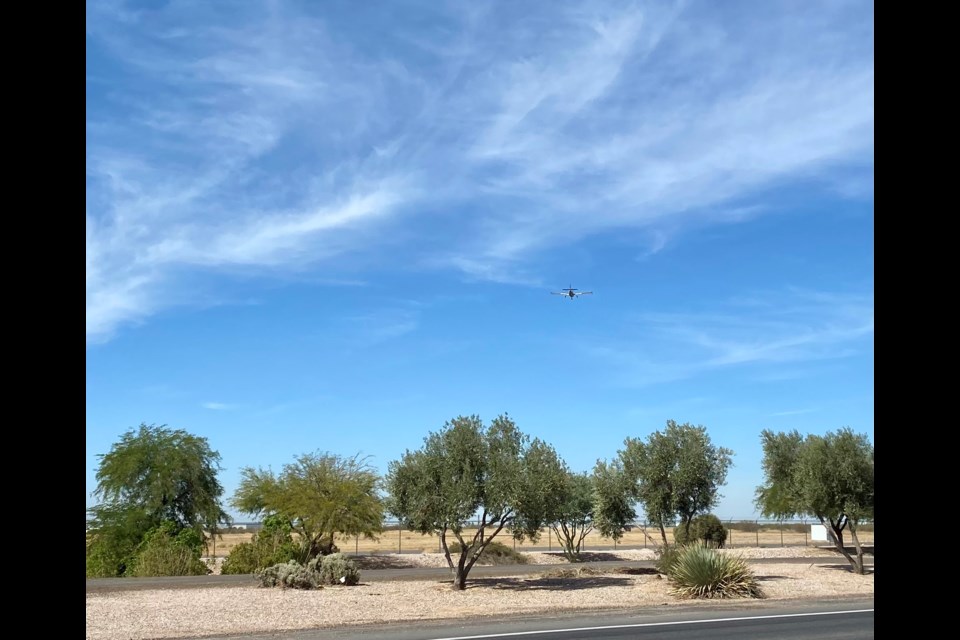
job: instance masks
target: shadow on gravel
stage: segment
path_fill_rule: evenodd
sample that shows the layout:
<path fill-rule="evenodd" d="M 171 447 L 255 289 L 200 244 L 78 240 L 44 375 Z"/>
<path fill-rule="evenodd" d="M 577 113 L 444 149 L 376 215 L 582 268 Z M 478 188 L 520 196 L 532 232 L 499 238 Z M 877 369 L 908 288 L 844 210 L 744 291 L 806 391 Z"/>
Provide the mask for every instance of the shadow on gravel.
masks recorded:
<path fill-rule="evenodd" d="M 633 580 L 628 578 L 618 578 L 606 576 L 562 577 L 541 576 L 526 578 L 479 578 L 468 581 L 467 588 L 501 589 L 522 591 L 533 590 L 566 591 L 572 591 L 615 586 L 629 586 L 633 584 Z"/>
<path fill-rule="evenodd" d="M 830 565 L 824 564 L 818 566 L 821 568 L 839 571 L 843 572 L 852 573 L 852 570 L 849 564 L 828 564 Z M 874 567 L 864 566 L 865 575 L 874 574 Z"/>
<path fill-rule="evenodd" d="M 609 561 L 617 561 L 622 560 L 616 553 L 596 552 L 581 552 L 579 558 L 579 562 L 569 563 L 574 566 L 582 562 Z M 562 558 L 564 557 L 562 553 L 558 552 L 547 552 L 546 555 Z"/>
<path fill-rule="evenodd" d="M 630 575 L 655 575 L 660 573 L 656 568 L 638 568 L 623 567 L 612 570 L 614 573 Z"/>
<path fill-rule="evenodd" d="M 358 569 L 363 570 L 396 569 L 417 567 L 415 564 L 401 556 L 393 555 L 371 555 L 369 556 L 356 556 L 352 558 L 355 562 Z"/>

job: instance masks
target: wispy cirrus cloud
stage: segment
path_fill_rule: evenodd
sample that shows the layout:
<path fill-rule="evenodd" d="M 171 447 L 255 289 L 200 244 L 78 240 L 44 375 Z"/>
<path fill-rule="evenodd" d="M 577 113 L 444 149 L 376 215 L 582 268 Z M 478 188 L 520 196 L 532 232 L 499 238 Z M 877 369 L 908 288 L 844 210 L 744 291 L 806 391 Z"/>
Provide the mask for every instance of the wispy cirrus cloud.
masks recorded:
<path fill-rule="evenodd" d="M 859 292 L 841 293 L 791 289 L 783 292 L 765 292 L 754 297 L 731 300 L 719 310 L 703 313 L 646 313 L 635 316 L 617 341 L 583 348 L 584 354 L 613 366 L 619 379 L 629 386 L 641 386 L 685 379 L 708 372 L 737 367 L 761 367 L 766 365 L 799 364 L 840 359 L 871 352 L 874 329 L 873 294 Z"/>
<path fill-rule="evenodd" d="M 653 255 L 690 225 L 742 221 L 776 206 L 750 199 L 770 185 L 820 179 L 825 188 L 855 198 L 872 198 L 873 110 L 872 3 L 745 4 L 700 2 L 476 4 L 466 8 L 427 2 L 398 3 L 376 14 L 329 6 L 247 3 L 231 7 L 173 1 L 148 9 L 130 2 L 88 2 L 87 195 L 87 341 L 108 340 L 119 327 L 203 298 L 203 277 L 255 273 L 280 278 L 321 273 L 331 279 L 357 280 L 359 268 L 451 269 L 473 279 L 538 285 L 537 258 L 542 251 L 615 229 L 643 230 Z"/>

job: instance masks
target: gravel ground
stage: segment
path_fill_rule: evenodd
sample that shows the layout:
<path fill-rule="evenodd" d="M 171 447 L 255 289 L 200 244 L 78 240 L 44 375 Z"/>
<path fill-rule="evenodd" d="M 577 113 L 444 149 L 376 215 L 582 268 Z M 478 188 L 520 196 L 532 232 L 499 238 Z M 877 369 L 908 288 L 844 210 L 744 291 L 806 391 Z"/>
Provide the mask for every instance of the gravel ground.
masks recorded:
<path fill-rule="evenodd" d="M 531 563 L 544 564 L 544 574 L 519 577 L 468 579 L 466 591 L 453 591 L 449 581 L 415 581 L 364 583 L 350 587 L 329 587 L 315 592 L 244 587 L 88 593 L 86 603 L 86 638 L 90 640 L 146 640 L 196 637 L 233 633 L 267 632 L 387 622 L 450 618 L 497 614 L 533 614 L 562 611 L 651 606 L 681 606 L 686 602 L 670 594 L 670 582 L 653 573 L 613 573 L 572 575 L 578 568 L 565 562 L 559 554 L 528 553 Z M 806 547 L 770 549 L 739 549 L 727 552 L 746 557 L 834 557 L 838 562 L 826 564 L 753 564 L 752 568 L 769 600 L 874 595 L 874 575 L 857 576 L 844 569 L 847 561 L 833 552 Z M 391 566 L 446 566 L 442 554 L 357 557 L 360 568 L 378 568 L 390 557 Z M 655 559 L 652 549 L 605 552 L 602 558 L 628 561 Z"/>

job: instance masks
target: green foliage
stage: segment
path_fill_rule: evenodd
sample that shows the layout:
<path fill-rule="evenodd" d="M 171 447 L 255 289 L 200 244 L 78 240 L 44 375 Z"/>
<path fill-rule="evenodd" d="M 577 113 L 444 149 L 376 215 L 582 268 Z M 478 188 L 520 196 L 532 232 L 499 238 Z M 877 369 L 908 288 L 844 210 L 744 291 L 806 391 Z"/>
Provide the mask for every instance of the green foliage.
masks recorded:
<path fill-rule="evenodd" d="M 87 577 L 114 577 L 126 575 L 148 533 L 165 522 L 172 526 L 171 536 L 189 528 L 196 533 L 188 546 L 193 547 L 198 538 L 202 542 L 205 529 L 215 529 L 218 523 L 230 521 L 219 501 L 223 490 L 217 479 L 220 455 L 211 449 L 206 439 L 194 436 L 182 430 L 172 430 L 167 427 L 141 424 L 138 430 L 128 430 L 108 453 L 98 455 L 100 462 L 96 476 L 98 484 L 93 494 L 101 501 L 88 511 L 88 530 L 86 567 Z"/>
<path fill-rule="evenodd" d="M 86 577 L 91 578 L 122 577 L 132 563 L 137 550 L 147 532 L 155 525 L 149 515 L 138 509 L 130 507 L 113 507 L 106 505 L 95 509 L 96 515 L 87 533 L 86 554 Z"/>
<path fill-rule="evenodd" d="M 551 526 L 562 546 L 564 555 L 571 562 L 579 559 L 584 539 L 594 529 L 594 482 L 592 476 L 585 473 L 577 474 L 567 471 L 559 492 L 560 504 L 558 516 Z"/>
<path fill-rule="evenodd" d="M 788 518 L 797 515 L 813 515 L 833 533 L 837 550 L 847 558 L 854 572 L 864 574 L 863 553 L 857 537 L 857 530 L 861 522 L 874 520 L 874 448 L 865 434 L 856 434 L 847 427 L 835 432 L 829 432 L 823 436 L 811 435 L 804 437 L 797 432 L 777 433 L 767 430 L 762 431 L 764 484 L 757 488 L 755 503 L 766 517 Z M 855 558 L 845 550 L 844 530 L 849 530 L 857 551 Z"/>
<path fill-rule="evenodd" d="M 314 557 L 336 551 L 334 540 L 336 535 L 359 536 L 374 540 L 382 530 L 384 507 L 378 493 L 379 477 L 374 469 L 357 456 L 346 458 L 327 453 L 312 453 L 299 456 L 293 463 L 287 464 L 278 476 L 271 471 L 247 467 L 242 470 L 241 484 L 231 502 L 233 506 L 247 513 L 275 515 L 284 519 L 298 535 L 301 547 L 299 558 L 303 563 Z"/>
<path fill-rule="evenodd" d="M 233 548 L 221 567 L 221 574 L 252 574 L 277 564 L 285 564 L 291 560 L 298 561 L 300 548 L 293 542 L 291 534 L 292 529 L 288 522 L 277 516 L 268 516 L 264 521 L 261 529 L 253 534 L 251 542 L 238 544 Z"/>
<path fill-rule="evenodd" d="M 353 586 L 360 582 L 360 574 L 354 561 L 342 553 L 336 553 L 315 558 L 308 563 L 307 567 L 318 572 L 321 584 Z"/>
<path fill-rule="evenodd" d="M 193 529 L 182 529 L 177 533 L 177 524 L 170 522 L 166 522 L 147 533 L 125 575 L 137 577 L 150 577 L 204 575 L 210 572 L 200 558 L 204 542 Z"/>
<path fill-rule="evenodd" d="M 455 574 L 454 588 L 464 590 L 466 576 L 480 554 L 483 542 L 488 541 L 506 527 L 516 539 L 538 540 L 542 528 L 557 517 L 562 500 L 559 490 L 564 482 L 565 468 L 551 446 L 522 434 L 508 415 L 497 416 L 486 429 L 478 416 L 460 416 L 446 423 L 440 432 L 428 434 L 420 451 L 406 452 L 400 460 L 391 462 L 386 484 L 390 495 L 389 510 L 401 520 L 408 529 L 422 533 L 438 533 L 448 550 L 447 536 L 452 535 L 460 545 L 459 557 L 455 563 L 451 556 L 447 559 Z M 478 529 L 472 540 L 464 540 L 462 534 L 464 529 L 475 525 L 478 512 L 480 516 Z"/>
<path fill-rule="evenodd" d="M 634 492 L 633 483 L 618 459 L 609 463 L 597 460 L 593 473 L 594 491 L 594 525 L 601 535 L 619 541 L 627 527 L 636 517 L 631 496 Z"/>
<path fill-rule="evenodd" d="M 98 485 L 94 493 L 105 504 L 115 507 L 130 506 L 146 512 L 157 523 L 164 521 L 174 522 L 180 528 L 194 528 L 202 532 L 204 526 L 211 528 L 222 522 L 229 522 L 229 517 L 221 508 L 220 500 L 223 490 L 217 478 L 220 459 L 219 453 L 211 449 L 206 439 L 194 436 L 182 430 L 171 430 L 164 426 L 141 424 L 138 430 L 128 430 L 108 453 L 98 455 L 100 462 L 96 477 Z"/>
<path fill-rule="evenodd" d="M 492 541 L 483 549 L 476 563 L 483 565 L 506 565 L 529 564 L 529 558 L 522 553 L 517 551 L 511 547 L 496 541 Z M 455 542 L 450 545 L 449 551 L 453 555 L 461 554 L 462 548 L 459 542 Z"/>
<path fill-rule="evenodd" d="M 322 581 L 320 575 L 317 571 L 299 564 L 292 560 L 287 563 L 273 565 L 258 572 L 258 576 L 262 587 L 279 587 L 283 589 L 288 588 L 306 590 L 318 589 L 322 588 Z"/>
<path fill-rule="evenodd" d="M 618 452 L 626 474 L 632 481 L 631 496 L 642 502 L 648 519 L 660 528 L 664 546 L 668 545 L 665 528 L 675 521 L 688 525 L 695 515 L 709 511 L 719 500 L 719 488 L 724 485 L 733 454 L 731 450 L 713 445 L 704 427 L 682 424 L 669 420 L 664 431 L 651 433 L 646 442 L 633 438 L 626 438 L 624 449 Z"/>
<path fill-rule="evenodd" d="M 718 518 L 711 513 L 695 517 L 688 525 L 680 524 L 674 530 L 674 540 L 679 545 L 684 545 L 695 542 L 707 547 L 718 549 L 723 547 L 727 538 L 727 532 Z"/>
<path fill-rule="evenodd" d="M 657 547 L 655 551 L 657 558 L 655 565 L 658 571 L 662 574 L 668 576 L 672 575 L 675 566 L 680 554 L 680 548 L 674 547 Z"/>
<path fill-rule="evenodd" d="M 673 594 L 683 598 L 763 598 L 764 594 L 757 579 L 742 558 L 720 553 L 715 550 L 698 545 L 680 547 L 667 578 L 671 581 Z"/>

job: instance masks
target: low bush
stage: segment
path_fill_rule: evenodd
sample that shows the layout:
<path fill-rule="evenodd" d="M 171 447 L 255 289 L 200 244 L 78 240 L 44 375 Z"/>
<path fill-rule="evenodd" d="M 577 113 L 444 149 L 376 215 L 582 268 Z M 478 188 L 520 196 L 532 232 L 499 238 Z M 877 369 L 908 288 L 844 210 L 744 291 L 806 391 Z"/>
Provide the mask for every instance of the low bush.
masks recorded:
<path fill-rule="evenodd" d="M 674 529 L 674 538 L 677 544 L 681 546 L 691 543 L 697 543 L 709 548 L 723 548 L 727 538 L 727 532 L 718 518 L 712 514 L 705 514 L 692 519 L 689 526 L 680 525 Z"/>
<path fill-rule="evenodd" d="M 668 576 L 672 584 L 672 594 L 682 598 L 763 598 L 764 594 L 755 576 L 741 557 L 720 553 L 715 550 L 698 545 L 689 545 L 679 549 Z"/>
<path fill-rule="evenodd" d="M 166 523 L 150 531 L 139 546 L 131 564 L 125 574 L 136 577 L 152 577 L 175 576 L 204 575 L 210 572 L 209 567 L 200 559 L 203 540 L 199 533 L 191 529 L 183 529 L 175 534 L 173 523 Z"/>
<path fill-rule="evenodd" d="M 221 568 L 221 574 L 254 574 L 268 567 L 299 559 L 299 547 L 292 541 L 291 528 L 288 523 L 277 517 L 268 517 L 264 522 L 263 528 L 254 534 L 250 542 L 237 544 L 226 558 Z"/>
<path fill-rule="evenodd" d="M 655 562 L 655 566 L 660 573 L 667 576 L 671 575 L 675 564 L 679 556 L 679 548 L 674 546 L 668 547 L 658 547 L 654 550 L 657 557 Z"/>
<path fill-rule="evenodd" d="M 360 583 L 360 574 L 353 560 L 340 552 L 312 559 L 307 566 L 311 570 L 316 571 L 322 584 L 351 586 Z"/>
<path fill-rule="evenodd" d="M 478 564 L 487 565 L 505 565 L 528 564 L 529 560 L 525 555 L 502 543 L 496 541 L 492 541 L 486 546 L 477 562 Z M 461 551 L 461 547 L 459 542 L 455 542 L 448 546 L 451 555 L 459 555 Z"/>
<path fill-rule="evenodd" d="M 322 588 L 322 581 L 319 573 L 311 568 L 305 567 L 292 560 L 286 563 L 277 564 L 263 569 L 257 572 L 262 587 L 275 587 L 308 590 Z"/>

